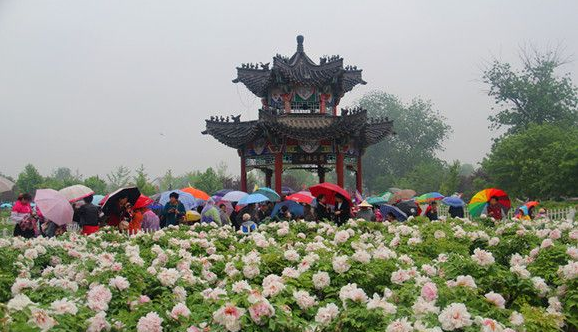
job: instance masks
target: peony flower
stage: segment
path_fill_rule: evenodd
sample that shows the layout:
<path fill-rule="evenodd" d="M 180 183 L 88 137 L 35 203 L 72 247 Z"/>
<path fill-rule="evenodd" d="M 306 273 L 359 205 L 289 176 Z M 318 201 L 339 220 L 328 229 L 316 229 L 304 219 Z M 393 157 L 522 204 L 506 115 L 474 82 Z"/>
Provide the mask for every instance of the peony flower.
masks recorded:
<path fill-rule="evenodd" d="M 523 324 L 524 323 L 524 319 L 523 315 L 515 311 L 512 313 L 509 318 L 510 323 L 515 326 L 519 326 Z"/>
<path fill-rule="evenodd" d="M 437 285 L 431 282 L 427 282 L 422 286 L 421 293 L 421 297 L 425 299 L 427 301 L 435 301 L 437 298 Z"/>
<path fill-rule="evenodd" d="M 430 313 L 433 313 L 438 314 L 439 312 L 439 307 L 435 306 L 435 302 L 431 301 L 431 302 L 427 301 L 423 298 L 422 297 L 418 297 L 416 301 L 412 307 L 413 312 L 416 317 L 421 317 Z"/>
<path fill-rule="evenodd" d="M 352 255 L 352 259 L 358 262 L 365 264 L 369 263 L 371 259 L 371 255 L 365 250 L 358 250 Z"/>
<path fill-rule="evenodd" d="M 348 240 L 350 236 L 348 231 L 346 230 L 342 230 L 335 233 L 334 240 L 337 244 L 340 244 L 345 242 Z"/>
<path fill-rule="evenodd" d="M 94 316 L 90 318 L 87 320 L 88 324 L 87 332 L 93 332 L 110 331 L 111 327 L 111 325 L 107 322 L 106 318 L 106 314 L 103 310 Z"/>
<path fill-rule="evenodd" d="M 300 257 L 299 253 L 295 250 L 286 250 L 284 254 L 284 258 L 288 260 L 288 261 L 295 262 L 299 260 L 300 258 Z"/>
<path fill-rule="evenodd" d="M 273 317 L 275 314 L 275 310 L 268 300 L 262 298 L 262 300 L 253 304 L 248 310 L 251 318 L 256 324 L 261 325 L 265 323 L 263 319 L 265 317 Z"/>
<path fill-rule="evenodd" d="M 436 230 L 434 233 L 434 238 L 437 239 L 445 238 L 446 236 L 445 232 L 444 232 L 441 230 Z"/>
<path fill-rule="evenodd" d="M 474 253 L 471 257 L 475 262 L 481 266 L 488 266 L 494 263 L 495 261 L 494 257 L 493 257 L 492 253 L 479 248 L 475 248 L 477 249 L 474 249 Z"/>
<path fill-rule="evenodd" d="M 499 308 L 504 309 L 505 307 L 505 302 L 506 302 L 502 295 L 494 292 L 493 291 L 486 294 L 485 295 L 486 300 L 491 303 L 492 303 Z"/>
<path fill-rule="evenodd" d="M 337 256 L 333 258 L 332 263 L 333 268 L 336 273 L 341 274 L 346 272 L 350 269 L 351 265 L 348 262 L 348 256 L 344 255 L 345 256 Z"/>
<path fill-rule="evenodd" d="M 503 332 L 503 327 L 496 321 L 492 319 L 488 318 L 484 318 L 478 323 L 480 324 L 482 328 L 482 332 Z"/>
<path fill-rule="evenodd" d="M 541 249 L 544 249 L 550 247 L 554 245 L 552 239 L 548 238 L 543 240 L 540 246 Z"/>
<path fill-rule="evenodd" d="M 169 314 L 170 317 L 176 320 L 178 320 L 181 316 L 187 318 L 190 316 L 191 312 L 186 305 L 182 303 L 179 303 L 174 306 Z"/>
<path fill-rule="evenodd" d="M 110 287 L 118 289 L 120 291 L 122 291 L 129 288 L 130 284 L 126 278 L 122 276 L 117 276 L 117 277 L 110 279 L 109 284 Z"/>
<path fill-rule="evenodd" d="M 471 326 L 472 324 L 471 316 L 467 310 L 466 306 L 462 303 L 453 303 L 448 306 L 442 310 L 442 311 L 438 316 L 438 320 L 441 324 L 443 330 L 451 331 L 465 327 Z"/>
<path fill-rule="evenodd" d="M 109 289 L 102 285 L 98 284 L 91 288 L 87 294 L 87 304 L 89 308 L 95 311 L 106 311 L 108 308 L 108 304 L 112 298 L 112 294 Z"/>
<path fill-rule="evenodd" d="M 180 275 L 179 271 L 173 268 L 165 269 L 167 268 L 162 268 L 160 272 L 157 274 L 157 278 L 163 286 L 173 287 L 180 277 Z"/>
<path fill-rule="evenodd" d="M 338 316 L 339 312 L 339 308 L 333 303 L 329 303 L 325 306 L 319 308 L 317 313 L 315 317 L 315 322 L 321 325 L 327 325 L 329 324 Z"/>
<path fill-rule="evenodd" d="M 145 316 L 141 317 L 138 321 L 137 326 L 137 330 L 140 332 L 162 332 L 162 325 L 163 319 L 155 312 L 150 312 Z"/>
<path fill-rule="evenodd" d="M 330 285 L 330 277 L 328 273 L 323 271 L 318 272 L 312 276 L 312 280 L 315 288 L 319 290 L 324 288 Z"/>
<path fill-rule="evenodd" d="M 18 294 L 11 299 L 11 301 L 10 299 L 6 305 L 7 309 L 11 311 L 19 311 L 31 305 L 35 305 L 35 303 L 30 300 L 26 295 L 22 294 Z"/>
<path fill-rule="evenodd" d="M 245 309 L 239 308 L 234 305 L 228 302 L 225 306 L 223 306 L 213 313 L 213 318 L 215 322 L 225 327 L 228 331 L 235 332 L 241 329 L 240 317 L 244 315 L 246 311 Z"/>
<path fill-rule="evenodd" d="M 389 324 L 386 329 L 386 332 L 409 332 L 413 331 L 413 329 L 412 325 L 405 316 L 404 318 L 394 320 L 394 321 Z"/>
<path fill-rule="evenodd" d="M 258 266 L 259 265 L 252 264 L 250 265 L 245 265 L 243 268 L 243 274 L 246 278 L 251 279 L 255 278 L 256 277 L 260 274 L 260 270 Z"/>
<path fill-rule="evenodd" d="M 397 307 L 391 303 L 387 302 L 384 296 L 384 298 L 380 298 L 378 294 L 374 294 L 372 298 L 367 302 L 366 307 L 369 310 L 377 309 L 381 309 L 384 313 L 385 314 L 395 314 L 397 310 Z"/>
<path fill-rule="evenodd" d="M 75 315 L 78 311 L 78 309 L 75 303 L 64 298 L 60 300 L 56 300 L 51 303 L 51 308 L 54 313 L 59 315 L 64 314 L 68 314 Z"/>
<path fill-rule="evenodd" d="M 411 276 L 407 270 L 401 269 L 396 271 L 391 274 L 391 282 L 395 284 L 401 284 L 406 281 L 411 279 Z"/>
<path fill-rule="evenodd" d="M 311 296 L 307 291 L 300 290 L 302 291 L 297 291 L 293 292 L 293 298 L 296 302 L 299 307 L 303 310 L 306 310 L 311 307 L 317 304 L 317 302 L 315 296 Z"/>
<path fill-rule="evenodd" d="M 31 307 L 31 313 L 30 318 L 28 322 L 35 325 L 37 327 L 42 331 L 46 331 L 58 324 L 56 320 L 49 316 L 47 311 L 33 307 Z"/>
<path fill-rule="evenodd" d="M 248 282 L 244 280 L 240 281 L 238 281 L 232 284 L 232 291 L 235 293 L 240 293 L 251 290 L 251 288 Z"/>

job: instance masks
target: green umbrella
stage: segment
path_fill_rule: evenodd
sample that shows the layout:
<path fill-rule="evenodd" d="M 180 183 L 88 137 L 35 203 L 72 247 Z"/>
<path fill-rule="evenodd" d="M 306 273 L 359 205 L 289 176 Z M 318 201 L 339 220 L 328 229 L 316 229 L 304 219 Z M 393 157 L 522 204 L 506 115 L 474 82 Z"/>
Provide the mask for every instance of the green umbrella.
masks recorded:
<path fill-rule="evenodd" d="M 393 197 L 393 193 L 388 191 L 387 191 L 383 193 L 379 196 L 381 197 L 387 201 L 388 201 Z"/>
<path fill-rule="evenodd" d="M 388 201 L 388 199 L 381 197 L 374 197 L 376 196 L 367 198 L 367 203 L 371 204 L 372 205 L 379 205 L 386 204 Z"/>

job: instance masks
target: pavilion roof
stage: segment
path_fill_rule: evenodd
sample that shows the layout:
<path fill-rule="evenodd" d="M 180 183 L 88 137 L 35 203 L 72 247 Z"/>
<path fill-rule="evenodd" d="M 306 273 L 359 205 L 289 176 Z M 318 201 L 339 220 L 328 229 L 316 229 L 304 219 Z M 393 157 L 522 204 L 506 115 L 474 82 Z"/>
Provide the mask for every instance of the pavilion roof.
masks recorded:
<path fill-rule="evenodd" d="M 260 110 L 258 120 L 248 121 L 240 121 L 238 118 L 232 121 L 224 118 L 212 118 L 206 121 L 206 130 L 202 133 L 211 135 L 227 146 L 238 149 L 259 138 L 268 136 L 283 137 L 299 140 L 322 140 L 326 139 L 355 138 L 365 147 L 377 143 L 389 135 L 393 134 L 393 123 L 388 119 L 369 119 L 366 110 L 358 108 L 352 110 L 342 109 L 342 116 L 335 116 L 317 113 L 305 114 L 301 113 L 279 114 L 270 110 Z"/>
<path fill-rule="evenodd" d="M 332 86 L 335 94 L 340 97 L 345 93 L 351 90 L 358 84 L 367 84 L 362 78 L 362 70 L 354 66 L 348 66 L 344 67 L 343 60 L 340 56 L 322 57 L 319 64 L 310 59 L 304 51 L 303 44 L 303 37 L 298 35 L 297 40 L 298 44 L 296 53 L 290 58 L 277 54 L 273 59 L 273 64 L 271 69 L 268 64 L 244 64 L 240 67 L 237 67 L 237 78 L 232 81 L 235 83 L 242 83 L 252 92 L 259 97 L 266 97 L 269 90 L 272 86 L 280 82 L 287 83 L 293 83 L 322 88 L 328 86 Z"/>

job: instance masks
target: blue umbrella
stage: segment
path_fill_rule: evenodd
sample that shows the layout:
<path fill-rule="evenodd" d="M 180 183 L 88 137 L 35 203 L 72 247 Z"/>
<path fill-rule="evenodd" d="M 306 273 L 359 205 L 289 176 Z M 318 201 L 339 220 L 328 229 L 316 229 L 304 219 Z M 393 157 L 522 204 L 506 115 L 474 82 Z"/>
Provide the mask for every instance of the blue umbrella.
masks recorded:
<path fill-rule="evenodd" d="M 195 197 L 188 193 L 184 192 L 180 190 L 172 190 L 170 191 L 162 192 L 158 203 L 164 206 L 170 199 L 170 194 L 174 192 L 178 194 L 179 194 L 179 200 L 184 206 L 186 210 L 191 210 L 196 207 L 198 206 L 198 202 L 195 198 Z"/>
<path fill-rule="evenodd" d="M 238 205 L 246 205 L 254 203 L 259 203 L 267 201 L 269 201 L 269 198 L 259 193 L 255 193 L 247 195 L 238 201 Z"/>
<path fill-rule="evenodd" d="M 106 196 L 100 195 L 93 195 L 93 197 L 92 204 L 97 205 L 99 205 L 100 201 Z"/>
<path fill-rule="evenodd" d="M 12 205 L 9 203 L 4 203 L 0 205 L 0 208 L 4 208 L 2 209 L 6 208 L 7 209 L 12 208 Z"/>
<path fill-rule="evenodd" d="M 408 216 L 402 211 L 398 208 L 394 206 L 386 204 L 380 206 L 380 211 L 385 221 L 387 214 L 391 213 L 395 216 L 398 221 L 403 221 L 407 220 Z"/>
<path fill-rule="evenodd" d="M 462 207 L 466 205 L 464 201 L 460 198 L 456 196 L 452 196 L 448 197 L 445 197 L 440 201 L 446 205 L 454 207 Z"/>
<path fill-rule="evenodd" d="M 276 204 L 273 209 L 271 216 L 272 217 L 276 216 L 279 212 L 282 206 L 287 206 L 290 212 L 294 217 L 299 216 L 303 216 L 304 214 L 304 207 L 300 204 L 296 202 L 289 200 L 288 201 L 284 201 Z"/>
<path fill-rule="evenodd" d="M 263 195 L 267 197 L 270 201 L 275 202 L 280 201 L 280 195 L 272 189 L 266 187 L 262 187 L 258 189 L 253 193 L 258 193 Z"/>

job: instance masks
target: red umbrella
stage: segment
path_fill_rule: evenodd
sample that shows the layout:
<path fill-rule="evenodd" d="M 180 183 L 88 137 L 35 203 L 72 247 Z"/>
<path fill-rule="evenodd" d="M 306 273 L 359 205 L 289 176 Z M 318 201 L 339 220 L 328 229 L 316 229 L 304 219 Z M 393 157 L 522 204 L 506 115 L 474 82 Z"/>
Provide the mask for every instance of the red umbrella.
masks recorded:
<path fill-rule="evenodd" d="M 334 184 L 325 182 L 317 185 L 315 185 L 309 188 L 312 195 L 316 197 L 322 194 L 327 198 L 327 204 L 335 204 L 335 194 L 339 194 L 345 198 L 345 199 L 351 203 L 351 198 L 348 192 L 344 189 Z"/>
<path fill-rule="evenodd" d="M 529 209 L 538 205 L 539 205 L 539 202 L 537 201 L 530 201 L 524 204 L 528 209 Z"/>
<path fill-rule="evenodd" d="M 286 200 L 290 200 L 293 201 L 300 203 L 305 203 L 311 205 L 311 204 L 315 198 L 309 193 L 302 192 L 298 192 L 293 194 L 286 197 Z"/>
<path fill-rule="evenodd" d="M 138 209 L 143 208 L 148 206 L 154 202 L 153 199 L 141 194 L 140 196 L 135 203 L 133 207 L 134 209 Z"/>

